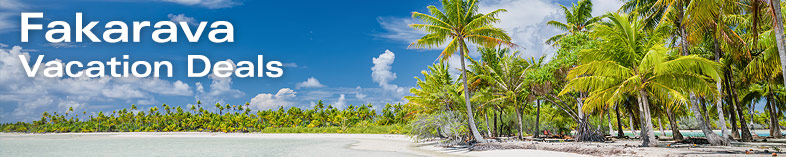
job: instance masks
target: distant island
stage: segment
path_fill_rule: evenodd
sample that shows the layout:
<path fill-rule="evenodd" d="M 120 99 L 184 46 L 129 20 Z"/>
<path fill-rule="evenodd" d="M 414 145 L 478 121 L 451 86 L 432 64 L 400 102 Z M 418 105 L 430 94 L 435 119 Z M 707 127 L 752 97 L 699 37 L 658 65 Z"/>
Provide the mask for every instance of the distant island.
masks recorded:
<path fill-rule="evenodd" d="M 234 105 L 217 103 L 209 110 L 203 107 L 200 100 L 197 104 L 185 109 L 179 106 L 175 107 L 164 104 L 160 107 L 154 106 L 147 109 L 140 109 L 135 105 L 108 113 L 99 112 L 95 115 L 90 115 L 86 112 L 77 113 L 72 109 L 62 114 L 44 112 L 40 120 L 29 123 L 23 122 L 0 124 L 3 132 L 44 133 L 64 133 L 73 132 L 77 133 L 100 132 L 223 132 L 301 133 L 363 133 L 386 134 L 403 134 L 409 131 L 406 125 L 411 109 L 399 104 L 386 104 L 381 112 L 374 111 L 372 104 L 354 106 L 350 105 L 343 109 L 323 104 L 321 100 L 311 109 L 303 109 L 295 107 L 287 108 L 280 107 L 276 110 L 260 110 L 252 113 L 248 103 L 241 105 Z"/>

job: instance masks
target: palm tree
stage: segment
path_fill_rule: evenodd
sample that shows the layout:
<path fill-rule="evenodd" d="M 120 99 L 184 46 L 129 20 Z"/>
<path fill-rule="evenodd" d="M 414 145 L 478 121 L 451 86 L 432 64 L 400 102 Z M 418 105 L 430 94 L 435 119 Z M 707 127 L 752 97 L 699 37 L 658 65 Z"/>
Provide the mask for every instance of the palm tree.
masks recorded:
<path fill-rule="evenodd" d="M 681 49 L 681 54 L 686 56 L 691 54 L 690 50 L 691 42 L 694 42 L 695 37 L 704 37 L 696 34 L 704 33 L 707 30 L 696 30 L 695 28 L 705 27 L 711 21 L 719 19 L 723 16 L 724 9 L 729 10 L 734 10 L 732 5 L 738 4 L 737 1 L 722 0 L 718 1 L 671 0 L 630 0 L 623 5 L 622 9 L 646 19 L 644 23 L 645 28 L 650 28 L 667 25 L 672 25 L 678 29 L 671 34 L 676 38 L 679 37 L 679 46 Z M 720 123 L 725 124 L 725 120 L 723 113 L 720 95 L 716 99 Z M 724 125 L 721 125 L 724 141 L 729 140 L 728 131 Z M 715 28 L 721 28 L 722 24 L 717 24 L 717 22 L 712 22 L 715 30 L 713 32 L 717 34 L 724 32 Z M 721 91 L 721 83 L 716 81 L 716 90 Z M 708 125 L 703 127 L 709 127 L 708 123 L 704 123 Z M 697 118 L 701 116 L 699 113 Z M 716 48 L 716 53 L 719 51 Z"/>
<path fill-rule="evenodd" d="M 780 60 L 781 70 L 782 71 L 786 71 L 786 61 L 782 61 L 786 58 L 786 40 L 784 36 L 784 31 L 783 18 L 780 5 L 780 0 L 770 0 L 770 5 L 774 14 L 774 18 L 773 22 L 775 32 L 776 42 L 777 47 Z M 784 84 L 786 84 L 786 75 L 783 75 L 784 80 Z"/>
<path fill-rule="evenodd" d="M 625 101 L 628 95 L 637 96 L 642 123 L 641 132 L 643 141 L 642 146 L 657 146 L 650 111 L 650 99 L 660 99 L 662 104 L 670 104 L 687 103 L 691 99 L 682 92 L 691 92 L 704 95 L 718 94 L 711 88 L 712 84 L 706 80 L 719 78 L 719 64 L 695 55 L 677 57 L 671 60 L 663 43 L 667 32 L 665 27 L 659 27 L 648 34 L 643 29 L 643 22 L 637 19 L 629 20 L 626 15 L 614 14 L 609 14 L 610 22 L 597 26 L 594 35 L 602 40 L 599 48 L 582 51 L 579 58 L 582 64 L 570 70 L 566 78 L 570 80 L 560 94 L 576 91 L 581 92 L 589 92 L 583 110 L 601 110 L 617 103 Z"/>
<path fill-rule="evenodd" d="M 534 137 L 539 137 L 540 131 L 541 100 L 539 99 L 548 93 L 552 91 L 550 82 L 546 79 L 547 77 L 542 76 L 538 76 L 538 71 L 542 70 L 544 64 L 545 54 L 537 59 L 533 56 L 529 62 L 529 66 L 528 71 L 525 77 L 528 85 L 528 89 L 531 93 L 530 95 L 534 100 L 536 104 L 536 111 L 535 128 Z"/>
<path fill-rule="evenodd" d="M 222 112 L 224 108 L 222 108 L 224 107 L 219 104 L 221 103 L 216 103 L 215 106 L 219 111 L 219 115 L 223 115 Z"/>
<path fill-rule="evenodd" d="M 547 40 L 545 44 L 551 44 L 556 46 L 558 40 L 567 35 L 588 30 L 593 24 L 599 21 L 603 18 L 602 16 L 594 17 L 591 15 L 593 3 L 589 0 L 582 0 L 577 3 L 574 3 L 572 7 L 568 9 L 565 5 L 560 5 L 561 8 L 565 15 L 566 23 L 561 22 L 553 20 L 546 23 L 549 25 L 567 32 L 555 35 Z"/>
<path fill-rule="evenodd" d="M 462 76 L 464 88 L 464 96 L 470 128 L 474 138 L 479 142 L 485 142 L 477 129 L 472 112 L 472 107 L 470 101 L 469 87 L 467 83 L 465 59 L 468 52 L 467 42 L 476 44 L 487 47 L 494 47 L 501 44 L 504 45 L 513 46 L 508 35 L 501 29 L 491 25 L 499 21 L 497 14 L 507 11 L 503 9 L 498 9 L 487 14 L 478 13 L 478 5 L 477 0 L 442 0 L 442 10 L 434 6 L 428 6 L 429 14 L 425 14 L 417 12 L 412 12 L 412 17 L 421 20 L 425 24 L 410 24 L 409 26 L 418 30 L 426 31 L 428 33 L 421 38 L 411 44 L 410 47 L 417 48 L 432 48 L 436 46 L 440 46 L 448 42 L 445 48 L 441 53 L 442 62 L 446 60 L 458 51 L 461 58 L 461 62 Z"/>
<path fill-rule="evenodd" d="M 201 112 L 202 109 L 201 104 L 202 104 L 201 100 L 198 100 L 197 103 L 197 107 Z"/>
<path fill-rule="evenodd" d="M 744 74 L 750 77 L 750 82 L 760 82 L 766 85 L 752 85 L 748 92 L 755 92 L 762 97 L 766 97 L 767 103 L 767 111 L 770 115 L 770 132 L 772 137 L 780 138 L 781 134 L 780 127 L 778 123 L 777 114 L 774 103 L 774 89 L 783 89 L 781 88 L 774 88 L 777 76 L 782 73 L 781 68 L 778 67 L 780 60 L 778 55 L 780 53 L 777 48 L 771 46 L 773 42 L 772 35 L 769 35 L 774 31 L 769 31 L 762 34 L 761 44 L 768 45 L 764 51 L 757 55 L 744 69 Z"/>
<path fill-rule="evenodd" d="M 498 63 L 494 64 L 487 64 L 481 68 L 483 68 L 482 72 L 485 72 L 479 77 L 491 83 L 492 89 L 491 91 L 495 97 L 490 101 L 501 102 L 511 104 L 515 111 L 517 118 L 519 135 L 518 138 L 523 138 L 523 129 L 521 109 L 526 102 L 522 102 L 526 97 L 526 95 L 530 95 L 526 84 L 524 75 L 530 63 L 523 59 L 518 57 L 519 53 L 518 51 L 511 53 L 507 49 L 482 48 L 479 50 L 484 54 L 494 54 L 492 58 Z"/>

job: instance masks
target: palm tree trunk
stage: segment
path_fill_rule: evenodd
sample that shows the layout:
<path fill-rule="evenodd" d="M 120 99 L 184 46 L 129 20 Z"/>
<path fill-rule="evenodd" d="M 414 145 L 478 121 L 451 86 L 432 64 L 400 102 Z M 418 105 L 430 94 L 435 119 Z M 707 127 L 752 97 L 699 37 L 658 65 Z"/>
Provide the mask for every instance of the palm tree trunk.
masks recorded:
<path fill-rule="evenodd" d="M 771 6 L 775 16 L 773 22 L 775 22 L 774 27 L 777 44 L 781 66 L 782 71 L 786 71 L 786 61 L 784 61 L 786 58 L 786 39 L 784 39 L 784 29 L 782 12 L 781 11 L 780 0 L 770 0 Z M 786 84 L 786 75 L 783 75 L 784 79 L 784 84 Z"/>
<path fill-rule="evenodd" d="M 608 133 L 610 136 L 613 132 L 613 126 L 611 120 L 612 122 L 611 115 L 611 109 L 609 108 L 606 113 L 607 113 L 607 122 L 609 131 Z"/>
<path fill-rule="evenodd" d="M 672 112 L 670 107 L 666 107 L 667 117 L 668 118 L 670 127 L 672 131 L 672 138 L 675 140 L 683 140 L 683 136 L 680 132 L 675 118 L 673 113 Z"/>
<path fill-rule="evenodd" d="M 710 116 L 708 110 L 706 101 L 707 100 L 702 97 L 703 98 L 699 98 L 700 104 L 703 106 L 700 106 L 702 110 L 702 112 L 701 110 L 704 120 L 709 128 L 712 129 L 711 123 L 710 123 L 711 121 L 709 117 Z"/>
<path fill-rule="evenodd" d="M 622 123 L 620 118 L 619 105 L 620 104 L 616 104 L 615 107 L 615 112 L 617 124 L 617 137 L 620 138 L 624 136 L 624 133 L 622 129 Z"/>
<path fill-rule="evenodd" d="M 501 114 L 499 110 L 496 110 L 498 111 L 494 113 L 494 137 L 499 136 L 501 133 L 500 129 L 501 127 L 499 125 L 498 121 L 500 121 L 500 116 Z"/>
<path fill-rule="evenodd" d="M 518 139 L 523 139 L 523 129 L 522 116 L 521 109 L 518 107 L 515 108 L 517 118 L 518 126 Z"/>
<path fill-rule="evenodd" d="M 665 132 L 663 128 L 662 121 L 662 117 L 663 116 L 659 115 L 658 120 L 659 129 L 661 133 L 661 137 L 665 137 L 666 136 Z"/>
<path fill-rule="evenodd" d="M 488 114 L 486 111 L 484 114 L 485 122 L 486 126 L 487 136 L 491 137 L 492 135 L 491 130 L 489 124 Z"/>
<path fill-rule="evenodd" d="M 481 143 L 485 143 L 486 142 L 480 134 L 477 129 L 474 119 L 472 107 L 470 100 L 469 86 L 468 85 L 467 81 L 467 77 L 465 61 L 465 54 L 466 50 L 463 45 L 465 44 L 461 44 L 462 46 L 460 54 L 461 58 L 460 59 L 461 61 L 462 77 L 464 89 L 464 95 L 467 113 L 467 116 L 470 127 L 470 129 L 473 135 L 477 142 Z M 463 43 L 463 39 L 462 42 Z"/>
<path fill-rule="evenodd" d="M 776 105 L 775 99 L 771 96 L 775 93 L 772 93 L 772 88 L 769 89 L 770 93 L 768 96 L 769 115 L 770 117 L 770 135 L 775 138 L 782 138 L 781 133 L 780 126 L 778 122 L 778 113 L 775 105 Z"/>
<path fill-rule="evenodd" d="M 699 107 L 698 102 L 696 102 L 696 98 L 694 94 L 692 92 L 690 95 L 692 103 L 691 104 L 691 109 L 692 107 L 694 117 L 696 118 L 703 133 L 711 145 L 728 145 L 729 141 L 720 136 L 713 132 L 709 126 L 707 124 L 707 120 L 706 122 L 703 115 L 702 117 Z"/>
<path fill-rule="evenodd" d="M 653 146 L 657 146 L 658 142 L 655 138 L 651 117 L 649 109 L 648 95 L 643 89 L 639 91 L 639 105 L 640 117 L 642 117 L 641 121 L 642 121 L 641 131 L 642 137 L 642 146 L 646 146 L 649 147 Z"/>
<path fill-rule="evenodd" d="M 726 122 L 723 110 L 722 95 L 723 92 L 721 84 L 722 81 L 719 75 L 716 79 L 716 88 L 718 93 L 716 99 L 715 99 L 719 120 L 719 124 L 721 128 L 722 137 L 726 139 L 730 139 L 730 134 L 728 128 L 727 130 Z M 715 51 L 714 53 L 715 61 L 719 63 L 720 63 L 720 48 L 718 44 L 717 38 L 715 38 L 714 41 L 714 47 Z"/>
<path fill-rule="evenodd" d="M 754 121 L 754 113 L 753 111 L 755 108 L 756 103 L 750 103 L 750 106 L 748 111 L 748 115 L 749 115 L 751 120 L 749 124 L 750 124 L 751 129 L 755 130 Z"/>
<path fill-rule="evenodd" d="M 631 132 L 633 136 L 634 137 L 638 137 L 638 133 L 636 133 L 636 132 L 633 121 L 634 117 L 635 114 L 632 112 L 631 111 L 631 115 L 629 119 L 629 125 Z"/>
<path fill-rule="evenodd" d="M 536 101 L 537 109 L 536 108 L 536 113 L 535 130 L 534 137 L 539 137 L 540 133 L 539 125 L 540 111 L 540 101 Z"/>
<path fill-rule="evenodd" d="M 737 95 L 737 91 L 734 85 L 734 81 L 732 77 L 733 70 L 731 70 L 731 64 L 727 65 L 727 69 L 728 69 L 725 74 L 726 79 L 728 96 L 732 99 L 732 108 L 733 106 L 732 112 L 736 112 L 738 117 L 739 117 L 739 121 L 741 133 L 741 141 L 743 141 L 747 142 L 752 140 L 752 138 L 750 130 L 746 124 L 745 115 L 744 117 L 743 111 L 740 104 L 739 99 Z"/>
<path fill-rule="evenodd" d="M 727 107 L 726 111 L 729 113 L 730 119 L 732 137 L 739 140 L 740 136 L 737 125 L 737 117 L 735 112 L 733 106 L 731 107 Z"/>

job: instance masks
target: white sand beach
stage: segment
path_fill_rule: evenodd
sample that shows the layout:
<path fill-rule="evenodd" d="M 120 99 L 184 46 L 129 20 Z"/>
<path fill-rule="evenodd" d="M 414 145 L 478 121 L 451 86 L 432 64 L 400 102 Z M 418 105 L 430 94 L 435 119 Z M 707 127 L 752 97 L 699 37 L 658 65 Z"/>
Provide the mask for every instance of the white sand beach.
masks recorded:
<path fill-rule="evenodd" d="M 402 135 L 378 134 L 273 134 L 251 133 L 214 133 L 192 132 L 131 132 L 129 133 L 56 133 L 40 134 L 0 133 L 0 156 L 40 156 L 57 155 L 74 156 L 78 155 L 97 156 L 110 155 L 133 156 L 147 156 L 151 155 L 166 156 L 212 155 L 258 156 L 262 155 L 283 156 L 311 156 L 315 155 L 326 156 L 586 156 L 578 154 L 541 150 L 519 149 L 480 151 L 469 151 L 465 149 L 437 147 L 430 143 L 414 143 L 409 137 Z"/>

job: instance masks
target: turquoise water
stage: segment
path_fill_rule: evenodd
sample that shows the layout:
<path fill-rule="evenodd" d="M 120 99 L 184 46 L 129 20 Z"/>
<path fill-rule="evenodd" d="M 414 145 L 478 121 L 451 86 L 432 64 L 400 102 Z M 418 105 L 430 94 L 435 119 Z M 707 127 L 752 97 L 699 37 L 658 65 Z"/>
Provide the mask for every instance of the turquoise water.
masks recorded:
<path fill-rule="evenodd" d="M 0 137 L 0 156 L 124 156 L 412 156 L 414 155 L 394 152 L 357 150 L 349 148 L 350 144 L 358 142 L 350 139 L 258 139 L 236 138 L 206 138 L 184 137 L 125 137 L 121 138 L 111 137 L 43 137 L 34 136 L 30 137 Z"/>

